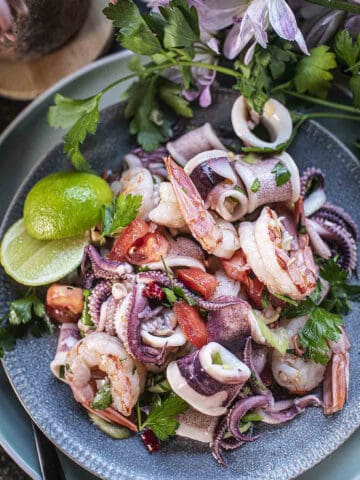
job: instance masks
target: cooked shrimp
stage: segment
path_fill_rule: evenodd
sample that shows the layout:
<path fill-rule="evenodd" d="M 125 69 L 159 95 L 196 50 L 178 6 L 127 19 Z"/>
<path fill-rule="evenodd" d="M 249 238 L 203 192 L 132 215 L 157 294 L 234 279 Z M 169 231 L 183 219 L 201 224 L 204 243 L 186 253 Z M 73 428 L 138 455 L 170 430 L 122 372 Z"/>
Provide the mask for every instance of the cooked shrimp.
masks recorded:
<path fill-rule="evenodd" d="M 185 227 L 186 225 L 185 221 L 181 212 L 172 186 L 170 182 L 162 182 L 159 187 L 160 199 L 160 203 L 153 209 L 149 213 L 149 219 L 159 225 L 165 226 L 169 228 L 173 228 L 180 229 Z"/>
<path fill-rule="evenodd" d="M 148 218 L 148 213 L 155 207 L 159 200 L 158 195 L 158 186 L 154 184 L 152 175 L 148 169 L 141 167 L 136 167 L 128 170 L 123 173 L 120 180 L 121 193 L 125 194 L 138 195 L 142 195 L 142 203 L 137 215 L 137 218 L 145 220 Z"/>
<path fill-rule="evenodd" d="M 119 339 L 99 331 L 89 334 L 68 352 L 65 373 L 66 379 L 72 389 L 75 399 L 86 407 L 92 408 L 92 403 L 97 389 L 96 379 L 102 379 L 109 382 L 111 388 L 112 406 L 116 411 L 126 416 L 130 415 L 133 407 L 136 403 L 145 383 L 145 368 L 129 356 Z"/>
<path fill-rule="evenodd" d="M 310 391 L 320 384 L 324 377 L 326 366 L 316 363 L 311 359 L 306 359 L 289 353 L 282 355 L 275 349 L 272 354 L 272 372 L 275 379 L 278 384 L 288 389 L 291 393 L 301 395 Z M 302 329 L 306 322 L 308 317 L 304 316 L 293 319 L 286 323 L 285 327 L 289 334 L 293 337 Z"/>
<path fill-rule="evenodd" d="M 342 329 L 342 333 L 338 341 L 339 342 L 329 342 L 329 346 L 332 354 L 326 369 L 323 386 L 323 409 L 325 414 L 332 414 L 342 409 L 347 399 L 349 382 L 349 353 L 350 343 L 344 329 Z"/>
<path fill-rule="evenodd" d="M 171 157 L 167 157 L 164 161 L 168 172 L 169 177 L 182 214 L 186 223 L 194 237 L 207 252 L 219 257 L 226 258 L 230 258 L 239 247 L 239 241 L 237 233 L 235 229 L 231 223 L 220 219 L 216 216 L 211 215 L 207 210 L 201 197 L 195 186 L 189 176 L 173 161 Z"/>
<path fill-rule="evenodd" d="M 300 300 L 311 294 L 315 288 L 318 276 L 318 269 L 314 261 L 311 249 L 308 244 L 308 239 L 307 235 L 303 235 L 299 236 L 299 245 L 297 249 L 293 250 L 291 244 L 292 238 L 284 227 L 276 212 L 268 207 L 264 207 L 255 225 L 255 239 L 259 249 L 266 271 L 273 277 L 274 281 L 267 283 L 268 289 L 272 292 L 287 295 L 296 300 Z M 248 262 L 252 267 L 252 259 L 247 257 Z"/>

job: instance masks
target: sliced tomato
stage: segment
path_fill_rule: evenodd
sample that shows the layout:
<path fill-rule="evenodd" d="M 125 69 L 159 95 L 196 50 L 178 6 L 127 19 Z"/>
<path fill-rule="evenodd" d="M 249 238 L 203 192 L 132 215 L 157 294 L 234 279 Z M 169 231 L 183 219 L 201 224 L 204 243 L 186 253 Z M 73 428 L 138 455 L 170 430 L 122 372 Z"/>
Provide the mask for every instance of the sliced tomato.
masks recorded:
<path fill-rule="evenodd" d="M 145 221 L 136 219 L 130 223 L 116 239 L 111 250 L 109 255 L 109 259 L 121 261 L 125 259 L 126 255 L 131 247 L 140 239 L 144 237 L 149 231 L 150 227 Z"/>
<path fill-rule="evenodd" d="M 234 254 L 232 258 L 228 260 L 224 259 L 221 259 L 221 263 L 227 275 L 234 280 L 239 281 L 244 287 L 249 298 L 255 307 L 262 308 L 262 298 L 265 287 L 263 283 L 258 279 L 250 268 L 247 263 L 246 257 L 243 251 L 239 250 Z"/>
<path fill-rule="evenodd" d="M 207 330 L 206 325 L 203 319 L 202 319 L 198 310 L 184 301 L 178 301 L 174 303 L 174 312 L 177 320 L 184 333 L 184 334 L 187 339 L 191 344 L 199 349 L 203 346 L 207 344 Z"/>
<path fill-rule="evenodd" d="M 152 262 L 156 262 L 160 261 L 162 257 L 166 257 L 167 253 L 169 249 L 169 243 L 165 237 L 161 234 L 156 231 L 153 233 L 148 233 L 131 247 L 126 256 L 126 258 L 130 263 L 138 265 L 146 264 Z"/>
<path fill-rule="evenodd" d="M 177 271 L 178 279 L 182 280 L 185 285 L 191 289 L 197 292 L 201 295 L 206 299 L 210 298 L 214 294 L 216 287 L 218 283 L 214 276 L 205 272 L 199 268 L 193 267 L 189 267 L 191 268 L 179 269 Z"/>

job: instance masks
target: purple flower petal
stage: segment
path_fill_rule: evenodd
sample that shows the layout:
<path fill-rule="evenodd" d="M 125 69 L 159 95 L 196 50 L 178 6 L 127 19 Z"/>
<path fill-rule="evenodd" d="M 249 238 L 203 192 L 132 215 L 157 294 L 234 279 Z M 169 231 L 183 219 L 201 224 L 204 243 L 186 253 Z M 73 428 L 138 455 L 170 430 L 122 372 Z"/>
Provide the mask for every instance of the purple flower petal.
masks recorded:
<path fill-rule="evenodd" d="M 234 25 L 227 35 L 224 43 L 223 52 L 226 58 L 231 60 L 235 58 L 252 39 L 254 35 L 252 23 L 248 16 L 246 14 L 240 24 L 236 23 Z"/>
<path fill-rule="evenodd" d="M 269 0 L 269 20 L 271 25 L 275 31 L 280 37 L 291 41 L 295 40 L 298 29 L 296 21 L 294 14 L 290 8 L 284 0 Z"/>
<path fill-rule="evenodd" d="M 250 63 L 253 57 L 254 53 L 257 44 L 256 40 L 248 49 L 245 55 L 244 60 L 244 64 L 247 65 Z"/>
<path fill-rule="evenodd" d="M 215 31 L 220 30 L 233 24 L 233 19 L 246 9 L 246 3 L 238 0 L 188 0 L 189 4 L 196 7 L 198 13 L 201 26 L 209 31 Z"/>
<path fill-rule="evenodd" d="M 268 39 L 266 30 L 267 28 L 267 9 L 268 5 L 266 0 L 253 0 L 246 12 L 246 15 L 248 15 L 252 22 L 253 26 L 254 35 L 258 43 L 264 48 L 266 48 Z"/>
<path fill-rule="evenodd" d="M 300 29 L 297 29 L 296 35 L 295 36 L 295 40 L 301 50 L 304 54 L 308 55 L 310 54 L 307 47 L 306 43 Z"/>
<path fill-rule="evenodd" d="M 355 40 L 360 31 L 360 15 L 352 14 L 348 16 L 348 18 L 345 23 L 345 27 L 353 38 Z"/>

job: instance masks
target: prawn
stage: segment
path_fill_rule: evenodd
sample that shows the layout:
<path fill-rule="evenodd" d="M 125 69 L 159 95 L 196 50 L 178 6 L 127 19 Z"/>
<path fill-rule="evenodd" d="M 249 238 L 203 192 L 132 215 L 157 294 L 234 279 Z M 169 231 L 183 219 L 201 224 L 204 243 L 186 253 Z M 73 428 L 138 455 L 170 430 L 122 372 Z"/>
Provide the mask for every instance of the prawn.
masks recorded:
<path fill-rule="evenodd" d="M 311 294 L 315 288 L 318 276 L 318 268 L 314 261 L 307 234 L 303 234 L 299 235 L 298 242 L 293 242 L 294 239 L 285 228 L 275 211 L 268 207 L 264 207 L 255 225 L 254 233 L 256 241 L 262 260 L 266 270 L 269 274 L 269 280 L 267 286 L 272 293 L 279 293 L 287 295 L 296 300 L 301 300 Z M 247 260 L 252 267 L 252 260 L 250 256 Z M 271 276 L 274 280 L 272 283 Z"/>
<path fill-rule="evenodd" d="M 216 216 L 209 213 L 200 195 L 190 177 L 185 173 L 184 169 L 177 165 L 171 157 L 166 157 L 164 161 L 181 212 L 188 227 L 195 238 L 207 252 L 221 258 L 231 258 L 235 251 L 239 249 L 239 239 L 236 231 L 231 223 L 223 220 Z"/>
<path fill-rule="evenodd" d="M 145 384 L 145 368 L 131 357 L 126 351 L 120 340 L 105 333 L 95 332 L 89 334 L 72 348 L 67 354 L 65 372 L 65 378 L 72 390 L 75 399 L 90 411 L 94 408 L 92 404 L 99 384 L 108 382 L 110 386 L 112 402 L 110 406 L 100 412 L 103 417 L 136 430 L 136 426 L 123 416 L 128 417 L 131 413 Z"/>

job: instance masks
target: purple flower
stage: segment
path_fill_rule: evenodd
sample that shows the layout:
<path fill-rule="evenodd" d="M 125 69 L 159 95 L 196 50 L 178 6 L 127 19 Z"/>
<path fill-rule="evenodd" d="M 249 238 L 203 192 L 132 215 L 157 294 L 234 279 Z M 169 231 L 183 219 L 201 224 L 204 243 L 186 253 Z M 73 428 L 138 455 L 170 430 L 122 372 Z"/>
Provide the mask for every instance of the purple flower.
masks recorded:
<path fill-rule="evenodd" d="M 252 0 L 240 22 L 235 22 L 226 38 L 224 46 L 224 55 L 230 59 L 235 58 L 251 41 L 251 44 L 245 56 L 244 60 L 245 64 L 249 63 L 255 50 L 255 46 L 258 44 L 266 48 L 268 40 L 267 31 L 269 24 L 280 37 L 290 41 L 295 41 L 305 54 L 309 53 L 303 36 L 297 25 L 295 15 L 285 0 Z"/>

